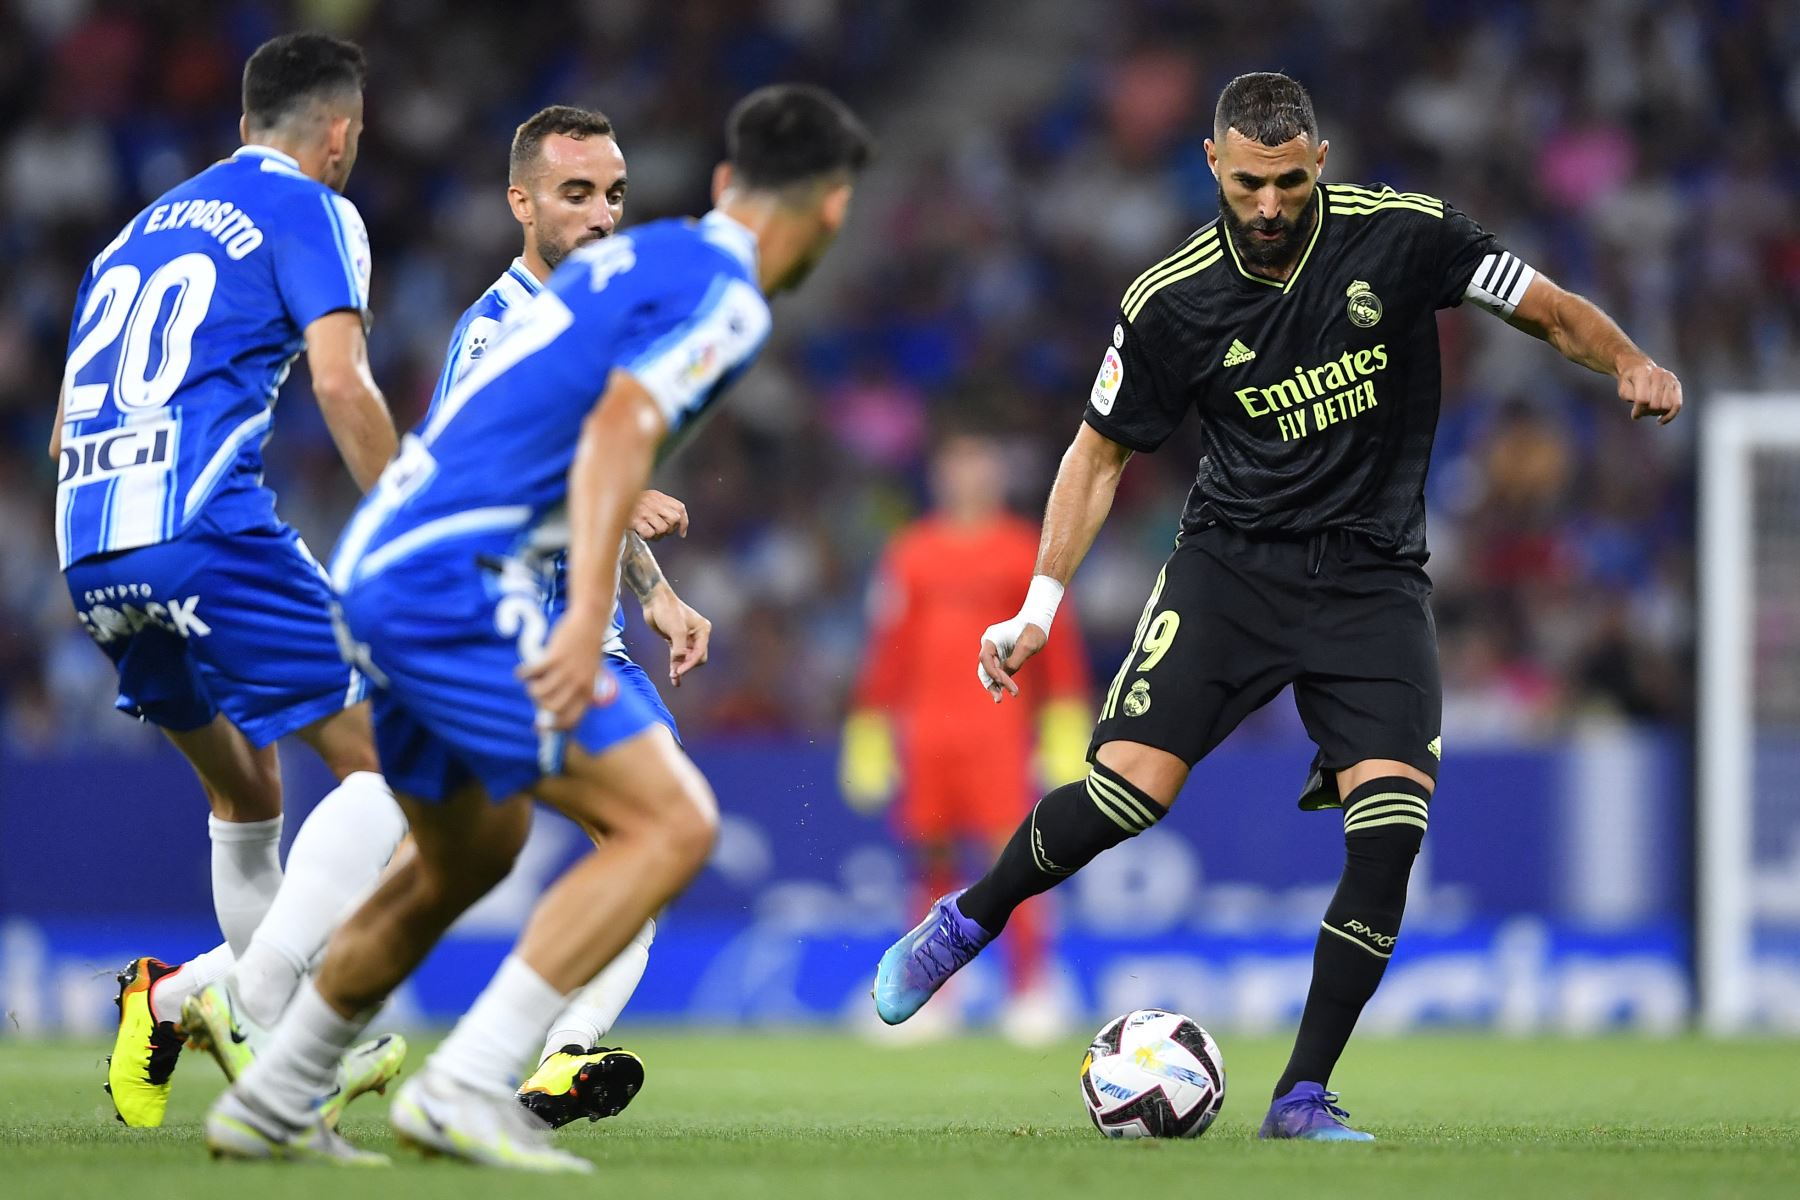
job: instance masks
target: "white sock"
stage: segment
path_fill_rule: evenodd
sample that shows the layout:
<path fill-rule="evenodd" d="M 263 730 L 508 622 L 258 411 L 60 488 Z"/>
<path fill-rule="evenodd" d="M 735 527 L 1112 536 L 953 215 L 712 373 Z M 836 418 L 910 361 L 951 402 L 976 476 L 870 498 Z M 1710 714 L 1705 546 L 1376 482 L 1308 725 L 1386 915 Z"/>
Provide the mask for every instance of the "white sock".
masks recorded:
<path fill-rule="evenodd" d="M 281 887 L 232 974 L 233 988 L 252 1020 L 265 1027 L 274 1026 L 311 964 L 345 916 L 367 896 L 407 829 L 406 819 L 381 775 L 368 772 L 355 772 L 327 795 L 303 822 L 290 850 Z"/>
<path fill-rule="evenodd" d="M 178 1020 L 185 1000 L 222 978 L 229 972 L 235 960 L 229 944 L 222 944 L 178 966 L 176 971 L 161 978 L 150 989 L 148 1000 L 152 1018 L 158 1022 Z"/>
<path fill-rule="evenodd" d="M 314 1121 L 315 1102 L 334 1088 L 338 1066 L 343 1056 L 359 1036 L 372 1013 L 348 1019 L 338 1016 L 310 982 L 297 992 L 277 1028 L 235 1086 L 236 1094 L 257 1109 L 298 1130 Z"/>
<path fill-rule="evenodd" d="M 584 1050 L 601 1044 L 634 993 L 647 967 L 650 946 L 654 939 L 656 922 L 648 920 L 632 941 L 591 981 L 576 993 L 555 1021 L 544 1043 L 539 1063 L 568 1045 L 580 1045 Z"/>
<path fill-rule="evenodd" d="M 220 928 L 233 952 L 241 955 L 274 899 L 281 882 L 279 846 L 283 823 L 281 816 L 256 822 L 227 822 L 210 815 L 211 872 L 214 906 Z"/>
<path fill-rule="evenodd" d="M 467 1088 L 509 1097 L 519 1085 L 519 1071 L 545 1030 L 565 1005 L 566 998 L 514 953 L 508 955 L 479 997 L 428 1061 L 428 1066 Z"/>

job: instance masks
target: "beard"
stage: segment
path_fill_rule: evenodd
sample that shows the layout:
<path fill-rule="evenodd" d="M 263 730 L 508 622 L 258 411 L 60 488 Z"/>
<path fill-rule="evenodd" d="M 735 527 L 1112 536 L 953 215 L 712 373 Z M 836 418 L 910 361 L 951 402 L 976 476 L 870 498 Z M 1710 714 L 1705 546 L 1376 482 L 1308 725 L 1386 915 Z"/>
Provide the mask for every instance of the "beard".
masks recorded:
<path fill-rule="evenodd" d="M 1255 218 L 1248 222 L 1240 221 L 1231 208 L 1221 188 L 1218 192 L 1218 202 L 1222 221 L 1239 257 L 1246 265 L 1266 269 L 1280 269 L 1293 263 L 1300 254 L 1304 237 L 1310 232 L 1319 200 L 1319 194 L 1315 186 L 1314 194 L 1297 219 L 1290 221 L 1280 216 L 1272 218 Z M 1253 233 L 1279 233 L 1275 238 L 1254 237 Z"/>
<path fill-rule="evenodd" d="M 539 238 L 536 247 L 541 258 L 550 270 L 554 271 L 567 256 L 574 247 L 558 243 L 546 238 Z"/>
<path fill-rule="evenodd" d="M 554 271 L 567 256 L 575 250 L 599 240 L 606 235 L 589 232 L 566 244 L 556 242 L 547 237 L 540 236 L 536 243 L 536 249 L 548 268 Z"/>
<path fill-rule="evenodd" d="M 781 281 L 771 286 L 771 292 L 777 293 L 795 290 L 808 278 L 823 256 L 823 249 L 821 248 L 795 264 Z"/>

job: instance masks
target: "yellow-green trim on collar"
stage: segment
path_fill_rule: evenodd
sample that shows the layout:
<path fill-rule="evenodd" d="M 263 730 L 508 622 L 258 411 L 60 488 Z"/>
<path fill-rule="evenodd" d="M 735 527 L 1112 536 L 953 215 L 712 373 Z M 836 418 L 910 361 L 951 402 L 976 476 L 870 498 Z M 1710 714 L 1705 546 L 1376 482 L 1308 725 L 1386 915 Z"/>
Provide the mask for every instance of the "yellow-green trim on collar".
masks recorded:
<path fill-rule="evenodd" d="M 1234 242 L 1228 230 L 1222 232 L 1221 240 L 1225 242 L 1238 272 L 1246 278 L 1262 284 L 1280 289 L 1284 294 L 1291 290 L 1303 271 L 1318 240 L 1326 220 L 1327 208 L 1325 197 L 1321 196 L 1318 205 L 1318 216 L 1312 237 L 1294 270 L 1285 281 L 1273 280 L 1248 271 L 1239 259 Z M 1322 183 L 1315 186 L 1321 189 L 1326 185 Z"/>

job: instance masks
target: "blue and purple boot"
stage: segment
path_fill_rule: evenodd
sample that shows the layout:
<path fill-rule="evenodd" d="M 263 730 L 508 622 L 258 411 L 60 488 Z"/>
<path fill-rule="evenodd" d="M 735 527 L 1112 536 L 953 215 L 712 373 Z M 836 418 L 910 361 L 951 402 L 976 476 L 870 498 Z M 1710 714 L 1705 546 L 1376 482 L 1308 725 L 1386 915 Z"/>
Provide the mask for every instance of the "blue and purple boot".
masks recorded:
<path fill-rule="evenodd" d="M 912 1017 L 953 974 L 971 961 L 994 936 L 961 913 L 955 902 L 962 892 L 958 891 L 936 900 L 923 921 L 889 948 L 880 960 L 872 994 L 879 1017 L 888 1025 L 897 1025 Z"/>
<path fill-rule="evenodd" d="M 1295 1139 L 1319 1141 L 1374 1142 L 1374 1135 L 1349 1127 L 1349 1113 L 1336 1105 L 1337 1093 L 1326 1090 L 1320 1083 L 1298 1082 L 1287 1094 L 1274 1100 L 1258 1134 L 1261 1139 Z"/>

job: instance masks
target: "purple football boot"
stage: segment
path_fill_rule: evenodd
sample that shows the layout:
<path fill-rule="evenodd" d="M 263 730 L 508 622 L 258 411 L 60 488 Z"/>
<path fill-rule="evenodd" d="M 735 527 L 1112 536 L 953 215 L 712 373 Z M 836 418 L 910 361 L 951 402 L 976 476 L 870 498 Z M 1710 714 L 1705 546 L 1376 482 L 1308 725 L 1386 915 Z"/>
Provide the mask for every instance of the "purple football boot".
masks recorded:
<path fill-rule="evenodd" d="M 888 1025 L 897 1025 L 912 1017 L 945 982 L 978 954 L 994 936 L 961 913 L 955 902 L 962 892 L 958 890 L 935 901 L 924 920 L 887 950 L 881 958 L 872 994 L 879 1017 Z"/>
<path fill-rule="evenodd" d="M 1335 1103 L 1339 1096 L 1316 1082 L 1298 1082 L 1287 1094 L 1274 1100 L 1257 1136 L 1264 1139 L 1297 1139 L 1319 1141 L 1372 1142 L 1376 1140 L 1372 1134 L 1353 1129 L 1348 1123 L 1349 1114 Z"/>

